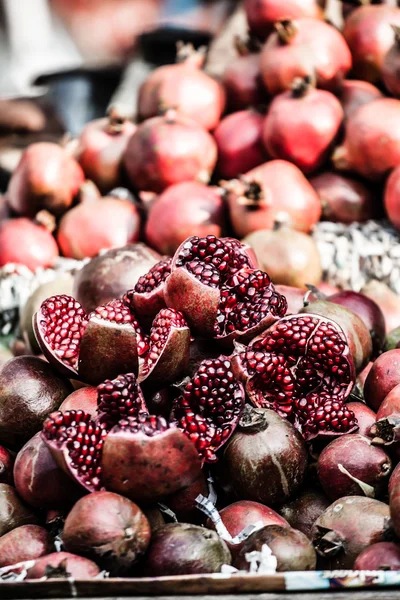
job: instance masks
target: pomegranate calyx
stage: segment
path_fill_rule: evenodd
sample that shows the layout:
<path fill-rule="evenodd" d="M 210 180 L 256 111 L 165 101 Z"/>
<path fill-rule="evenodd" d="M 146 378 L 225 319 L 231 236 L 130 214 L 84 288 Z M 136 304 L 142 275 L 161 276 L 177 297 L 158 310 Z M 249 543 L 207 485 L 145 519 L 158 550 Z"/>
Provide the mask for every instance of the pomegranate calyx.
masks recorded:
<path fill-rule="evenodd" d="M 344 542 L 345 538 L 340 533 L 328 528 L 318 525 L 317 528 L 317 533 L 314 544 L 315 549 L 320 556 L 326 557 L 335 556 L 344 550 Z"/>
<path fill-rule="evenodd" d="M 281 44 L 289 44 L 292 39 L 296 36 L 298 29 L 296 23 L 291 20 L 285 19 L 275 23 L 274 27 L 278 35 Z"/>

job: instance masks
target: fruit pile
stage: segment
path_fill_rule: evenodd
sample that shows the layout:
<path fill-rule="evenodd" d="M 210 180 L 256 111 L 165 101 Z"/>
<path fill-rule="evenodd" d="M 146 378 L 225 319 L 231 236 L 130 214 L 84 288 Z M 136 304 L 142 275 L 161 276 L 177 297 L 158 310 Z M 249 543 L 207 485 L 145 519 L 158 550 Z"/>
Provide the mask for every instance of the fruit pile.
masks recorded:
<path fill-rule="evenodd" d="M 70 576 L 83 579 L 102 575 L 139 577 L 220 572 L 225 569 L 254 572 L 253 556 L 268 556 L 279 572 L 330 569 L 400 569 L 400 299 L 369 286 L 362 294 L 321 283 L 321 260 L 309 232 L 321 217 L 346 224 L 380 217 L 384 207 L 392 224 L 400 229 L 400 99 L 398 80 L 400 9 L 384 3 L 355 7 L 354 2 L 342 2 L 345 19 L 343 33 L 325 21 L 318 0 L 244 0 L 251 37 L 219 82 L 203 71 L 204 54 L 180 46 L 177 64 L 157 68 L 143 84 L 139 96 L 137 125 L 111 111 L 108 119 L 88 124 L 77 142 L 65 148 L 44 142 L 29 146 L 12 176 L 0 214 L 0 265 L 17 262 L 33 270 L 52 266 L 60 251 L 65 258 L 92 259 L 72 277 L 55 280 L 37 289 L 21 312 L 21 338 L 13 344 L 14 357 L 0 368 L 0 581 L 12 572 L 26 579 Z"/>

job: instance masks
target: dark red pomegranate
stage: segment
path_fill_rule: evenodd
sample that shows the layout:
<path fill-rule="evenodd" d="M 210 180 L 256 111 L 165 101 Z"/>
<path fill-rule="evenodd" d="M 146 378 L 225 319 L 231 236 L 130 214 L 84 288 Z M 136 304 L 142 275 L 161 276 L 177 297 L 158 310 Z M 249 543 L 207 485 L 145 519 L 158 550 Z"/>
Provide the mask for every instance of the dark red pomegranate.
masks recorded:
<path fill-rule="evenodd" d="M 400 384 L 398 384 L 390 390 L 379 407 L 376 417 L 376 423 L 371 426 L 370 435 L 373 439 L 374 444 L 387 446 L 386 448 L 395 458 L 399 458 L 400 454 Z"/>
<path fill-rule="evenodd" d="M 127 119 L 123 119 L 112 110 L 108 118 L 97 119 L 88 123 L 82 131 L 79 138 L 78 153 L 78 160 L 85 173 L 86 177 L 94 182 L 104 194 L 121 184 L 121 170 L 122 158 L 129 139 L 136 129 L 136 125 Z"/>
<path fill-rule="evenodd" d="M 263 141 L 269 155 L 274 158 L 287 160 L 295 164 L 306 174 L 312 173 L 325 163 L 331 150 L 333 144 L 338 135 L 343 118 L 343 110 L 337 98 L 330 92 L 314 88 L 311 76 L 295 78 L 291 85 L 291 90 L 276 96 L 270 106 L 265 121 L 263 131 Z"/>
<path fill-rule="evenodd" d="M 364 571 L 389 570 L 400 571 L 400 544 L 392 542 L 378 542 L 380 543 L 373 544 L 361 552 L 354 564 L 354 569 Z"/>
<path fill-rule="evenodd" d="M 160 528 L 153 534 L 149 548 L 145 558 L 141 565 L 142 569 L 141 573 L 145 576 L 158 577 L 172 575 L 181 575 L 209 573 L 220 573 L 222 565 L 231 563 L 231 555 L 224 541 L 213 531 L 194 525 L 186 523 L 172 523 Z"/>
<path fill-rule="evenodd" d="M 24 525 L 13 530 L 0 537 L 0 567 L 16 564 L 25 561 L 34 560 L 52 552 L 54 549 L 53 541 L 49 533 L 43 528 L 37 525 Z"/>
<path fill-rule="evenodd" d="M 305 488 L 298 497 L 283 505 L 279 510 L 280 514 L 288 521 L 291 527 L 304 533 L 307 537 L 311 539 L 311 533 L 312 527 L 317 518 L 326 510 L 330 502 L 323 492 L 315 488 Z"/>
<path fill-rule="evenodd" d="M 379 213 L 375 195 L 371 189 L 361 181 L 355 178 L 332 172 L 325 172 L 310 179 L 311 184 L 319 196 L 322 206 L 322 216 L 326 220 L 348 224 L 355 221 L 359 222 L 363 222 L 377 217 Z"/>
<path fill-rule="evenodd" d="M 372 84 L 366 81 L 360 80 L 344 80 L 339 97 L 343 108 L 345 117 L 346 119 L 361 106 L 379 98 L 383 98 L 382 92 Z"/>
<path fill-rule="evenodd" d="M 312 532 L 315 549 L 322 560 L 322 566 L 332 569 L 352 569 L 356 558 L 364 550 L 375 543 L 385 541 L 387 537 L 391 535 L 390 516 L 389 506 L 383 502 L 362 496 L 350 496 L 338 499 L 329 506 L 315 522 Z"/>
<path fill-rule="evenodd" d="M 157 116 L 162 108 L 174 108 L 183 116 L 192 119 L 207 130 L 213 130 L 220 120 L 225 108 L 226 101 L 224 88 L 220 83 L 201 70 L 205 57 L 204 53 L 200 51 L 195 51 L 191 44 L 178 46 L 177 64 L 170 64 L 161 66 L 153 70 L 146 79 L 140 88 L 138 102 L 138 114 L 142 120 Z"/>
<path fill-rule="evenodd" d="M 241 241 L 253 248 L 261 268 L 268 273 L 273 283 L 298 288 L 303 288 L 302 293 L 305 294 L 306 284 L 317 285 L 321 282 L 322 273 L 320 253 L 314 240 L 308 235 L 302 232 L 294 230 L 281 224 L 277 223 L 273 230 L 259 230 L 249 234 Z"/>
<path fill-rule="evenodd" d="M 72 392 L 72 386 L 68 381 L 53 371 L 49 364 L 39 358 L 28 356 L 21 356 L 11 360 L 3 366 L 0 372 L 0 442 L 12 449 L 19 449 L 41 428 L 44 420 L 49 413 L 57 409 L 66 396 Z"/>
<path fill-rule="evenodd" d="M 14 456 L 4 447 L 0 445 L 0 483 L 4 483 L 8 484 L 13 485 L 13 476 Z"/>
<path fill-rule="evenodd" d="M 231 221 L 236 236 L 242 238 L 254 231 L 261 229 L 272 229 L 276 220 L 285 221 L 297 230 L 308 233 L 320 219 L 322 210 L 320 201 L 317 194 L 299 169 L 288 161 L 278 160 L 272 160 L 248 172 L 239 180 L 233 180 L 224 186 L 227 191 L 227 199 Z"/>
<path fill-rule="evenodd" d="M 231 498 L 236 498 L 240 500 L 250 500 L 272 506 L 285 502 L 299 487 L 303 480 L 307 465 L 307 453 L 305 444 L 300 435 L 291 424 L 272 411 L 260 408 L 256 409 L 246 405 L 236 431 L 226 446 L 218 466 L 218 481 Z"/>
<path fill-rule="evenodd" d="M 63 533 L 63 542 L 66 550 L 94 560 L 103 568 L 107 569 L 113 574 L 123 573 L 129 571 L 134 563 L 143 555 L 149 545 L 151 534 L 149 522 L 139 507 L 128 499 L 111 492 L 100 491 L 81 498 L 70 511 L 65 522 Z"/>
<path fill-rule="evenodd" d="M 296 77 L 304 77 L 311 74 L 315 74 L 317 87 L 334 92 L 339 90 L 352 64 L 351 53 L 344 39 L 339 31 L 324 21 L 311 18 L 304 17 L 293 21 L 284 18 L 275 24 L 275 32 L 270 35 L 262 50 L 261 59 L 261 74 L 268 92 L 272 95 L 287 91 Z"/>
<path fill-rule="evenodd" d="M 180 245 L 189 237 L 195 235 L 202 237 L 209 235 L 220 236 L 224 225 L 225 209 L 223 200 L 217 189 L 195 181 L 185 181 L 170 186 L 161 194 L 150 208 L 145 228 L 145 239 L 148 244 L 162 254 L 173 255 Z M 166 219 L 169 224 L 166 228 Z"/>
<path fill-rule="evenodd" d="M 209 490 L 206 477 L 203 470 L 198 478 L 189 486 L 165 498 L 164 502 L 175 514 L 179 522 L 198 524 L 202 524 L 205 519 L 204 514 L 197 508 L 196 499 L 200 494 L 207 497 L 209 493 Z"/>
<path fill-rule="evenodd" d="M 52 267 L 59 254 L 57 245 L 55 239 L 47 228 L 26 218 L 21 217 L 0 222 L 0 267 L 10 263 L 22 264 L 33 271 L 39 268 Z M 22 245 L 21 240 L 24 241 Z"/>
<path fill-rule="evenodd" d="M 351 392 L 355 381 L 354 367 L 349 348 L 344 332 L 333 320 L 306 313 L 304 314 L 285 317 L 252 341 L 248 347 L 239 347 L 231 360 L 234 374 L 245 383 L 245 388 L 251 403 L 264 409 L 272 409 L 282 416 L 290 420 L 306 439 L 335 436 L 354 431 L 357 427 L 353 413 L 343 404 Z"/>
<path fill-rule="evenodd" d="M 217 170 L 219 175 L 227 179 L 233 178 L 245 173 L 250 170 L 265 162 L 268 156 L 263 145 L 262 136 L 264 116 L 252 109 L 248 109 L 233 113 L 227 116 L 222 120 L 214 131 L 214 135 L 218 149 L 218 157 Z"/>
<path fill-rule="evenodd" d="M 58 409 L 62 412 L 73 410 L 80 410 L 91 415 L 91 416 L 95 418 L 98 405 L 98 392 L 96 387 L 88 386 L 76 390 L 65 399 Z"/>
<path fill-rule="evenodd" d="M 58 578 L 72 578 L 76 580 L 82 580 L 95 578 L 100 572 L 99 567 L 92 561 L 82 557 L 66 552 L 55 552 L 42 557 L 36 560 L 34 565 L 28 570 L 26 578 L 28 580 L 42 579 L 44 576 L 47 579 Z"/>
<path fill-rule="evenodd" d="M 197 180 L 204 183 L 208 183 L 215 166 L 217 158 L 217 151 L 216 144 L 211 135 L 196 122 L 178 114 L 174 110 L 170 110 L 163 116 L 151 118 L 139 125 L 135 133 L 130 139 L 124 157 L 125 168 L 132 185 L 139 190 L 161 192 L 171 185 L 179 182 Z"/>
<path fill-rule="evenodd" d="M 98 307 L 116 298 L 122 297 L 126 291 L 133 288 L 141 276 L 160 260 L 160 255 L 143 244 L 139 243 L 125 246 L 107 251 L 89 261 L 75 276 L 73 295 L 88 313 Z"/>
<path fill-rule="evenodd" d="M 400 25 L 400 9 L 382 4 L 380 5 L 360 6 L 346 19 L 343 32 L 344 37 L 348 44 L 353 58 L 353 74 L 356 78 L 375 83 L 381 79 L 383 60 L 394 43 L 395 35 L 391 25 Z"/>
<path fill-rule="evenodd" d="M 1 483 L 0 486 L 0 537 L 18 527 L 29 524 L 38 524 L 38 517 L 33 513 L 32 509 L 22 502 L 16 492 L 15 488 L 10 485 Z"/>
<path fill-rule="evenodd" d="M 244 7 L 249 27 L 252 33 L 256 35 L 263 40 L 273 31 L 273 27 L 276 22 L 285 19 L 297 19 L 303 17 L 309 17 L 319 19 L 323 19 L 324 15 L 324 1 L 314 0 L 289 0 L 282 4 L 279 0 L 245 0 Z"/>
<path fill-rule="evenodd" d="M 384 353 L 376 359 L 365 382 L 364 391 L 365 401 L 373 410 L 377 412 L 383 401 L 392 389 L 400 383 L 400 349 L 396 349 Z"/>
<path fill-rule="evenodd" d="M 369 436 L 371 426 L 375 423 L 376 419 L 376 413 L 364 403 L 356 401 L 346 402 L 346 407 L 353 412 L 358 425 L 357 434 L 364 436 Z"/>
<path fill-rule="evenodd" d="M 386 213 L 393 226 L 398 230 L 400 230 L 400 166 L 397 166 L 391 173 L 386 182 L 384 194 L 384 204 Z"/>
<path fill-rule="evenodd" d="M 371 280 L 362 288 L 361 292 L 376 302 L 380 307 L 384 315 L 386 324 L 386 331 L 389 332 L 400 325 L 400 297 L 383 282 L 376 280 Z"/>
<path fill-rule="evenodd" d="M 388 171 L 400 164 L 400 101 L 392 98 L 383 98 L 371 102 L 362 106 L 349 117 L 346 124 L 346 132 L 343 144 L 334 151 L 332 158 L 335 168 L 341 171 L 353 171 L 372 180 L 380 180 L 386 175 Z M 377 121 L 376 114 L 380 114 L 381 118 Z"/>
<path fill-rule="evenodd" d="M 63 148 L 56 144 L 47 142 L 32 143 L 24 152 L 20 161 L 11 178 L 7 192 L 7 199 L 12 210 L 21 215 L 33 217 L 38 211 L 45 209 L 54 214 L 61 214 L 69 208 L 78 192 L 80 186 L 84 180 L 84 174 L 81 167 Z"/>
<path fill-rule="evenodd" d="M 389 494 L 390 514 L 394 531 L 397 536 L 399 536 L 400 530 L 400 510 L 399 512 L 400 504 L 400 468 L 398 464 L 393 472 L 389 482 Z"/>
<path fill-rule="evenodd" d="M 227 65 L 222 76 L 222 82 L 226 91 L 228 108 L 232 111 L 237 111 L 260 106 L 266 102 L 267 95 L 261 80 L 260 63 L 260 54 L 258 46 L 252 48 L 252 44 L 244 43 L 239 39 L 236 43 L 236 48 L 238 56 Z"/>

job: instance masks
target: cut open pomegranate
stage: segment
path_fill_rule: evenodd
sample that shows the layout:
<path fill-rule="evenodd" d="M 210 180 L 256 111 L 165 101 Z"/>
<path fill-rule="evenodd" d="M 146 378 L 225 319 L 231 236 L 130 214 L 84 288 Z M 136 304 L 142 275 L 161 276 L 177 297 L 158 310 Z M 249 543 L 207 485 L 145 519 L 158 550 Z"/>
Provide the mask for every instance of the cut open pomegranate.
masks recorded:
<path fill-rule="evenodd" d="M 165 282 L 171 271 L 172 258 L 166 257 L 157 263 L 144 275 L 140 277 L 130 297 L 131 304 L 139 318 L 144 324 L 151 324 L 152 320 L 160 310 L 166 307 L 164 298 Z"/>

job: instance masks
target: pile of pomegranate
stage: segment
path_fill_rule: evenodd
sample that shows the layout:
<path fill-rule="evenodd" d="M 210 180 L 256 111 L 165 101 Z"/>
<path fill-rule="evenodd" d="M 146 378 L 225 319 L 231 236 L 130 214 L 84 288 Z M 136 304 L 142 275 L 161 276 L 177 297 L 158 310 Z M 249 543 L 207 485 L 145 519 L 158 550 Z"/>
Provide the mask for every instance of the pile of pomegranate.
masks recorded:
<path fill-rule="evenodd" d="M 25 150 L 0 205 L 0 266 L 21 263 L 33 271 L 52 267 L 58 256 L 89 260 L 75 276 L 59 278 L 37 289 L 21 311 L 20 338 L 12 345 L 13 358 L 0 355 L 0 579 L 14 573 L 25 579 L 68 577 L 80 579 L 108 576 L 148 577 L 225 572 L 254 572 L 253 556 L 273 556 L 277 572 L 328 569 L 400 569 L 400 297 L 373 280 L 360 292 L 335 288 L 322 280 L 321 259 L 310 233 L 320 218 L 345 223 L 386 217 L 400 231 L 400 10 L 387 2 L 342 2 L 344 22 L 342 32 L 326 21 L 319 0 L 244 0 L 250 39 L 237 41 L 238 54 L 219 81 L 206 74 L 204 52 L 180 45 L 176 64 L 156 68 L 142 84 L 137 105 L 138 124 L 123 118 L 114 110 L 104 119 L 87 124 L 76 144 L 33 143 Z"/>

